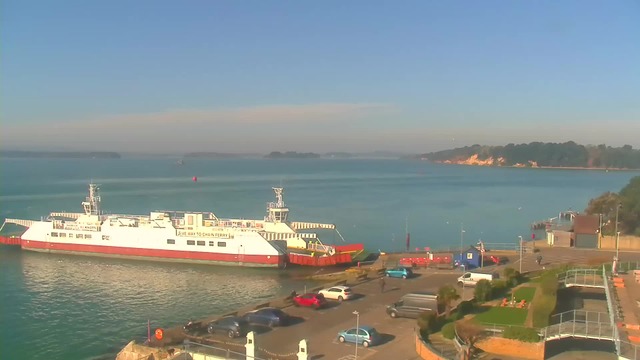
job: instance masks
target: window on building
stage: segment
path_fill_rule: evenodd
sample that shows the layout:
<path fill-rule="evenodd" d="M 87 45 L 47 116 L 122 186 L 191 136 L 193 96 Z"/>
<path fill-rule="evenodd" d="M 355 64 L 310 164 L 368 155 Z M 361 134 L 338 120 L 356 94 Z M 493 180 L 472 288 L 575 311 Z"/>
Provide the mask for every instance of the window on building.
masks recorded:
<path fill-rule="evenodd" d="M 226 242 L 218 242 L 218 247 L 226 247 Z"/>
<path fill-rule="evenodd" d="M 205 246 L 205 241 L 197 241 L 197 245 L 200 246 Z"/>
<path fill-rule="evenodd" d="M 56 232 L 52 232 L 51 235 L 51 237 L 58 237 L 58 233 Z"/>
<path fill-rule="evenodd" d="M 60 233 L 59 236 L 62 237 L 67 237 L 67 234 L 65 233 Z"/>
<path fill-rule="evenodd" d="M 187 240 L 187 245 L 195 245 L 195 241 L 193 240 Z"/>
<path fill-rule="evenodd" d="M 213 241 L 209 241 L 209 246 L 214 246 L 215 242 Z"/>
<path fill-rule="evenodd" d="M 80 238 L 79 239 L 83 238 L 83 234 L 76 234 L 76 238 Z"/>
<path fill-rule="evenodd" d="M 85 234 L 84 237 L 86 239 L 91 239 L 92 237 L 93 236 L 89 234 Z"/>
<path fill-rule="evenodd" d="M 167 239 L 167 244 L 175 244 L 175 239 Z"/>

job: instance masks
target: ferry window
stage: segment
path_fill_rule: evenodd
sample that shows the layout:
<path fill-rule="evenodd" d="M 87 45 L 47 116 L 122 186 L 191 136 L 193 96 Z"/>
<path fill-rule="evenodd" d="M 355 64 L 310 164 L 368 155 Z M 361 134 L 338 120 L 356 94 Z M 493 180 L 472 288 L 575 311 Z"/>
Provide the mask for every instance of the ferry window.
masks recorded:
<path fill-rule="evenodd" d="M 67 234 L 65 233 L 60 233 L 59 236 L 62 237 L 67 237 Z"/>
<path fill-rule="evenodd" d="M 91 239 L 92 237 L 93 236 L 89 234 L 85 234 L 84 237 L 86 239 Z"/>
<path fill-rule="evenodd" d="M 226 242 L 218 242 L 218 247 L 226 247 Z"/>
<path fill-rule="evenodd" d="M 216 242 L 212 241 L 209 241 L 209 246 L 214 246 L 214 243 Z"/>
<path fill-rule="evenodd" d="M 58 233 L 56 232 L 52 232 L 51 235 L 51 237 L 58 237 Z"/>
<path fill-rule="evenodd" d="M 106 235 L 102 235 L 102 240 L 109 240 L 110 238 L 110 237 Z"/>
<path fill-rule="evenodd" d="M 187 245 L 195 245 L 195 241 L 193 240 L 187 240 Z"/>
<path fill-rule="evenodd" d="M 205 241 L 197 241 L 197 245 L 200 246 L 205 246 Z"/>
<path fill-rule="evenodd" d="M 76 238 L 83 238 L 83 235 L 81 234 L 76 234 Z"/>
<path fill-rule="evenodd" d="M 175 244 L 175 239 L 167 239 L 167 244 Z"/>
<path fill-rule="evenodd" d="M 194 221 L 193 220 L 193 216 L 188 216 L 188 225 L 193 225 Z"/>

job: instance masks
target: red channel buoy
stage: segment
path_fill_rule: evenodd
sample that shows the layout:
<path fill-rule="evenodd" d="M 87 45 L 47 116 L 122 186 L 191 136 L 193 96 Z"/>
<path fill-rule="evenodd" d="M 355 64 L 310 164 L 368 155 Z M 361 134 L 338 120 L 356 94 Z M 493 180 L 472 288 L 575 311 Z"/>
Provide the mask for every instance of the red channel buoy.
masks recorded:
<path fill-rule="evenodd" d="M 193 176 L 195 177 L 192 178 L 195 183 L 197 181 L 197 177 Z"/>
<path fill-rule="evenodd" d="M 161 329 L 156 329 L 155 331 L 155 335 L 156 339 L 161 340 L 163 337 L 163 330 Z"/>

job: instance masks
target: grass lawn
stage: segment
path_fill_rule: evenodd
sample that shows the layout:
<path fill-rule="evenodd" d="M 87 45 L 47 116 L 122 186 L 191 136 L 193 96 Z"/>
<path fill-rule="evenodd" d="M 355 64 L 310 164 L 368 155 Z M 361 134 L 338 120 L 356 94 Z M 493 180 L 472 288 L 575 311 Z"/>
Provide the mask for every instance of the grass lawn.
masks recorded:
<path fill-rule="evenodd" d="M 518 302 L 524 299 L 527 303 L 531 303 L 532 300 L 536 291 L 536 287 L 520 287 L 515 293 L 515 300 Z"/>
<path fill-rule="evenodd" d="M 491 307 L 487 310 L 477 314 L 474 319 L 482 323 L 490 323 L 508 325 L 523 325 L 527 317 L 528 310 L 524 309 L 515 308 L 509 307 Z"/>

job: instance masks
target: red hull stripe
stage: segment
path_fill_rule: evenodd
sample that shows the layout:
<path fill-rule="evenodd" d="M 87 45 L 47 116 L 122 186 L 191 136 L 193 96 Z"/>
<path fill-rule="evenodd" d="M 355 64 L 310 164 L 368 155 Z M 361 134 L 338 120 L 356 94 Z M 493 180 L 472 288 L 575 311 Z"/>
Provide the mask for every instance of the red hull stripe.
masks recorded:
<path fill-rule="evenodd" d="M 19 237 L 1 237 L 0 235 L 0 242 L 1 244 L 12 245 L 21 245 L 21 238 Z"/>
<path fill-rule="evenodd" d="M 284 255 L 277 256 L 275 255 L 270 256 L 266 255 L 245 255 L 214 253 L 206 252 L 186 251 L 172 250 L 150 249 L 122 247 L 93 245 L 57 243 L 27 240 L 22 240 L 22 248 L 29 249 L 29 248 L 38 249 L 63 251 L 74 252 L 99 253 L 129 256 L 140 256 L 162 258 L 213 261 L 230 262 L 238 263 L 277 264 L 284 262 Z"/>

